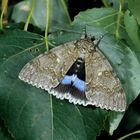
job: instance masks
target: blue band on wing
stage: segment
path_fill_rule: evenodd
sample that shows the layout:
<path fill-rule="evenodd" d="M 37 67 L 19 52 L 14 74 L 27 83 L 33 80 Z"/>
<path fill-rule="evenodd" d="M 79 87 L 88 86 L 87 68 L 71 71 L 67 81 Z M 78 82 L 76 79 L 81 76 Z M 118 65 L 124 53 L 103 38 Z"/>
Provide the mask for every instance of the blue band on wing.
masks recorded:
<path fill-rule="evenodd" d="M 84 81 L 79 79 L 80 78 L 76 78 L 73 84 L 75 87 L 79 89 L 79 90 L 84 92 L 86 87 L 85 82 Z"/>
<path fill-rule="evenodd" d="M 61 80 L 61 84 L 66 85 L 71 85 L 71 83 L 73 83 L 72 86 L 74 86 L 79 90 L 83 92 L 84 92 L 86 87 L 85 88 L 85 83 L 82 79 L 81 81 L 77 76 L 74 80 L 73 82 L 73 75 L 71 76 L 65 75 L 62 81 Z"/>
<path fill-rule="evenodd" d="M 62 81 L 61 80 L 61 84 L 62 84 L 66 85 L 71 84 L 72 80 L 72 76 L 65 75 Z"/>

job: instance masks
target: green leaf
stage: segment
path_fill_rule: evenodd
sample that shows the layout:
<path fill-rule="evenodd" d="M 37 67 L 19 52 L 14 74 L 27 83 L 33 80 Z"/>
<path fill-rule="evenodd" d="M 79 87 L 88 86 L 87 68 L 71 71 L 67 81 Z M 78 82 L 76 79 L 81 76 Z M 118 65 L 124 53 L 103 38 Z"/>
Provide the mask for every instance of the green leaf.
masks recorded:
<path fill-rule="evenodd" d="M 41 140 L 51 139 L 56 140 L 83 140 L 96 139 L 96 137 L 104 127 L 104 122 L 106 117 L 107 111 L 97 108 L 93 108 L 89 107 L 87 108 L 80 106 L 76 106 L 65 101 L 61 101 L 56 99 L 55 97 L 51 97 L 46 91 L 39 89 L 27 84 L 22 81 L 18 79 L 19 72 L 24 65 L 39 52 L 34 52 L 36 47 L 41 50 L 46 47 L 41 45 L 43 43 L 42 36 L 26 32 L 20 31 L 7 31 L 0 35 L 0 43 L 1 41 L 0 50 L 0 61 L 1 59 L 0 68 L 0 112 L 1 112 L 0 116 L 5 122 L 10 133 L 17 139 L 36 140 L 40 139 Z"/>
<path fill-rule="evenodd" d="M 13 10 L 12 17 L 13 20 L 17 22 L 15 23 L 24 22 L 25 22 L 27 18 L 28 14 L 30 10 L 29 1 L 21 1 L 21 2 L 15 5 Z"/>
<path fill-rule="evenodd" d="M 119 1 L 113 0 L 102 0 L 105 6 L 108 7 L 110 6 L 116 9 L 118 9 L 119 5 Z"/>
<path fill-rule="evenodd" d="M 131 47 L 135 48 L 133 49 L 136 49 L 136 51 L 140 51 L 140 45 L 139 32 L 138 25 L 136 20 L 134 16 L 132 15 L 130 15 L 130 11 L 127 10 L 125 13 L 124 17 L 124 21 L 126 32 L 127 32 L 129 37 L 133 43 L 135 45 Z"/>
<path fill-rule="evenodd" d="M 133 1 L 131 0 L 127 0 L 128 6 L 128 8 L 132 13 L 137 20 L 137 21 L 140 26 L 140 15 L 139 17 L 140 9 L 140 1 L 138 0 Z"/>
<path fill-rule="evenodd" d="M 65 26 L 66 24 L 70 24 L 71 21 L 68 13 L 66 5 L 64 0 L 59 0 L 61 1 L 55 0 L 51 0 L 50 3 L 50 26 L 49 30 L 53 31 L 56 30 L 56 26 L 57 28 Z M 35 4 L 31 19 L 31 23 L 40 28 L 43 30 L 45 29 L 46 25 L 46 14 L 47 16 L 46 9 L 46 0 L 35 0 Z M 30 12 L 30 8 L 32 5 L 32 0 L 28 0 L 28 1 L 21 2 L 16 5 L 15 6 L 12 16 L 12 19 L 16 21 L 14 22 L 20 23 L 18 22 L 24 21 L 25 23 L 29 10 Z"/>
<path fill-rule="evenodd" d="M 3 121 L 0 119 L 0 140 L 14 140 L 14 139 L 9 133 L 4 125 Z"/>
<path fill-rule="evenodd" d="M 90 9 L 86 11 L 82 12 L 81 12 L 76 16 L 74 20 L 73 25 L 86 26 L 86 25 L 94 27 L 102 27 L 102 28 L 110 33 L 113 33 L 113 35 L 116 31 L 117 17 L 118 11 L 113 9 L 114 8 L 93 8 L 95 9 Z"/>
<path fill-rule="evenodd" d="M 114 0 L 102 0 L 106 8 L 107 7 L 111 7 L 115 9 L 119 9 L 121 3 L 122 10 L 123 9 L 124 11 L 127 7 L 126 8 L 127 2 L 127 0 L 123 0 L 125 1 L 121 0 L 122 1 L 119 0 L 118 1 Z"/>

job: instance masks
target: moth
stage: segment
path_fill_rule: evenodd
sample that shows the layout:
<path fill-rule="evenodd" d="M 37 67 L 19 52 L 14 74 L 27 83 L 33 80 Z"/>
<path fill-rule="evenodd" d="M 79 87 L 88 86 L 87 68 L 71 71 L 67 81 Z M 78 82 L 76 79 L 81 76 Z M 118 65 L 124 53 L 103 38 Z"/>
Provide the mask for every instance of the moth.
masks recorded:
<path fill-rule="evenodd" d="M 111 65 L 107 59 L 101 51 L 97 47 L 100 41 L 99 39 L 96 44 L 95 44 L 91 38 L 86 36 L 87 37 L 82 38 L 78 40 L 65 43 L 46 52 L 40 55 L 29 62 L 24 66 L 19 74 L 19 78 L 24 81 L 38 88 L 44 89 L 57 98 L 62 100 L 67 99 L 70 103 L 82 105 L 84 106 L 91 105 L 104 109 L 116 111 L 121 111 L 119 112 L 125 111 L 126 105 L 125 93 L 124 92 L 119 79 L 113 69 Z"/>

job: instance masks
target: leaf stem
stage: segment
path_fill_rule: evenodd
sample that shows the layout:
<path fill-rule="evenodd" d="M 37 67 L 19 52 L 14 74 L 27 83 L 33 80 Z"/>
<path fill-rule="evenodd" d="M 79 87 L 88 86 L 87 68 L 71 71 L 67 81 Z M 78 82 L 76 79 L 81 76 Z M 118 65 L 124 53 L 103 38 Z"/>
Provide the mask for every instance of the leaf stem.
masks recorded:
<path fill-rule="evenodd" d="M 5 15 L 6 17 L 7 12 L 8 0 L 2 0 L 2 5 L 1 3 L 2 10 L 0 18 L 0 28 L 2 31 L 3 27 L 3 16 Z"/>
<path fill-rule="evenodd" d="M 120 23 L 122 12 L 122 5 L 123 1 L 122 3 L 123 0 L 119 0 L 119 8 L 117 20 L 116 31 L 115 35 L 118 40 L 119 37 L 119 33 Z"/>
<path fill-rule="evenodd" d="M 28 15 L 24 28 L 24 31 L 27 31 L 29 23 L 30 23 L 30 21 L 34 8 L 35 4 L 35 0 L 32 0 L 31 4 L 31 8 Z"/>
<path fill-rule="evenodd" d="M 103 3 L 105 7 L 109 7 L 107 1 L 106 0 L 102 0 L 102 4 Z"/>
<path fill-rule="evenodd" d="M 123 136 L 124 137 L 122 137 L 117 140 L 124 140 L 126 138 L 135 134 L 139 134 L 140 132 L 140 130 L 133 132 Z"/>
<path fill-rule="evenodd" d="M 48 52 L 48 33 L 49 29 L 50 17 L 50 0 L 46 0 L 46 13 L 47 11 L 46 18 L 46 22 L 45 35 L 45 39 L 46 49 Z"/>
<path fill-rule="evenodd" d="M 50 95 L 50 106 L 51 116 L 52 120 L 51 118 L 52 122 L 51 120 L 52 127 L 51 125 L 52 129 L 52 140 L 53 140 L 53 131 L 54 127 L 53 120 L 53 108 L 52 95 Z"/>
<path fill-rule="evenodd" d="M 66 4 L 64 0 L 61 0 L 61 2 L 65 11 L 66 14 L 70 23 L 71 23 L 71 21 L 67 8 Z"/>

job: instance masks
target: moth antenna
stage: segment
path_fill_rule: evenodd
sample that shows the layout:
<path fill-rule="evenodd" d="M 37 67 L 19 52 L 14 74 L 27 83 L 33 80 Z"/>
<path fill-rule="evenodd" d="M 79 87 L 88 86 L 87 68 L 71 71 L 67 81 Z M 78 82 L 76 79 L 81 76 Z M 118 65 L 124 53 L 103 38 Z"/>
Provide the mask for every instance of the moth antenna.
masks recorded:
<path fill-rule="evenodd" d="M 87 28 L 85 24 L 85 38 L 87 38 Z"/>
<path fill-rule="evenodd" d="M 81 34 L 81 39 L 87 38 L 87 36 L 86 25 L 85 26 L 83 29 L 82 36 Z"/>
<path fill-rule="evenodd" d="M 96 50 L 96 48 L 99 44 L 105 35 L 109 33 L 105 33 L 104 35 L 100 36 L 100 37 L 94 45 L 94 49 Z"/>

